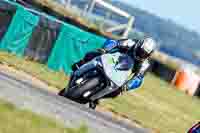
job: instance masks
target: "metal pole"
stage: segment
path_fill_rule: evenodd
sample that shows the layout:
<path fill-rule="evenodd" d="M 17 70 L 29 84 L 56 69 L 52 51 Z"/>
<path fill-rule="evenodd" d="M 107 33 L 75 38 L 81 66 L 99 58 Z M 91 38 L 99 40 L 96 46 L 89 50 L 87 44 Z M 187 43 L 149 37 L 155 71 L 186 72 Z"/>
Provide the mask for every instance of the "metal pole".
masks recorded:
<path fill-rule="evenodd" d="M 89 8 L 89 3 L 85 5 L 83 12 L 83 16 L 86 16 L 88 8 Z"/>
<path fill-rule="evenodd" d="M 106 13 L 106 14 L 104 18 L 104 22 L 103 20 L 100 27 L 101 27 L 101 30 L 104 30 L 104 27 L 106 23 L 106 20 L 110 20 L 109 19 L 111 16 L 111 12 L 109 11 L 107 12 Z"/>
<path fill-rule="evenodd" d="M 132 27 L 134 23 L 134 17 L 131 17 L 128 23 L 128 25 L 123 35 L 123 38 L 127 38 L 129 34 L 129 33 L 132 29 Z"/>
<path fill-rule="evenodd" d="M 69 7 L 71 6 L 71 0 L 67 0 L 67 5 L 66 3 L 67 7 Z"/>
<path fill-rule="evenodd" d="M 88 13 L 91 14 L 95 6 L 96 2 L 96 0 L 92 0 L 89 8 Z"/>

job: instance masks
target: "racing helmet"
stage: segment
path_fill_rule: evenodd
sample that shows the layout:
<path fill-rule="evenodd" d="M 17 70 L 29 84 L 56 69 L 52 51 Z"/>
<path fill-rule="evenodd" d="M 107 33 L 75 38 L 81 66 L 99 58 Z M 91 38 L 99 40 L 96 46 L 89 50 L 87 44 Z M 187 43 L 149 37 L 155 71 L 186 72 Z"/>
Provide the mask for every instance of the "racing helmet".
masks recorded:
<path fill-rule="evenodd" d="M 150 38 L 151 37 L 147 37 L 142 40 L 138 41 L 138 43 L 136 49 L 133 51 L 136 59 L 140 61 L 142 61 L 150 57 L 156 48 L 156 44 L 157 45 L 154 39 Z"/>

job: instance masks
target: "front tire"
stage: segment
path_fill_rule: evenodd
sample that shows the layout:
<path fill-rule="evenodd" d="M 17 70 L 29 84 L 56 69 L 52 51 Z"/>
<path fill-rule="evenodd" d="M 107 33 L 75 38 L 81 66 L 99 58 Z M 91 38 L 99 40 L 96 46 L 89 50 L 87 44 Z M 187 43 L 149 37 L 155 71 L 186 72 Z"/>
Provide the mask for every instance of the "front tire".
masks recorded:
<path fill-rule="evenodd" d="M 88 103 L 89 101 L 89 99 L 83 97 L 83 94 L 87 91 L 91 90 L 99 85 L 100 85 L 101 81 L 100 83 L 100 77 L 95 77 L 91 79 L 90 79 L 84 83 L 80 86 L 79 87 L 77 86 L 72 87 L 68 89 L 64 89 L 59 92 L 58 94 L 61 96 L 63 96 L 79 103 L 84 104 Z"/>
<path fill-rule="evenodd" d="M 59 91 L 58 95 L 61 96 L 65 96 L 65 93 L 66 89 L 65 88 L 63 89 L 60 91 Z"/>

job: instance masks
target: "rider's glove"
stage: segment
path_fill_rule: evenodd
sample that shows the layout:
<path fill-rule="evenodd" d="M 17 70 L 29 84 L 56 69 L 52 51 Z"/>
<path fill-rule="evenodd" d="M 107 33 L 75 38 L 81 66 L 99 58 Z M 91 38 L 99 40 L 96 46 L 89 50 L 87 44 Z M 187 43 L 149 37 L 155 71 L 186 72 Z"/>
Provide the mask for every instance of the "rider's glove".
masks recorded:
<path fill-rule="evenodd" d="M 128 91 L 130 90 L 133 90 L 140 87 L 143 81 L 144 77 L 143 75 L 137 75 L 133 77 L 132 80 L 129 81 L 127 85 L 128 89 L 127 87 Z"/>

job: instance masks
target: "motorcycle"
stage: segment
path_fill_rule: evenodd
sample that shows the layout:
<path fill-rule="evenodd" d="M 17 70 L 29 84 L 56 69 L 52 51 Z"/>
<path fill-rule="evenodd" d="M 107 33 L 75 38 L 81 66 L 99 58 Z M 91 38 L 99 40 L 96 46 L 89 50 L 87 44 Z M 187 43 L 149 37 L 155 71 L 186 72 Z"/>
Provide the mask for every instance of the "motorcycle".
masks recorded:
<path fill-rule="evenodd" d="M 59 95 L 70 99 L 81 104 L 89 104 L 89 108 L 95 109 L 100 99 L 107 98 L 115 97 L 119 95 L 120 93 L 124 91 L 124 88 L 131 77 L 132 75 L 132 69 L 134 65 L 134 62 L 131 57 L 130 57 L 126 54 L 122 54 L 118 52 L 114 53 L 109 53 L 101 55 L 96 57 L 90 61 L 80 66 L 76 66 L 76 70 L 73 72 L 69 82 L 68 86 L 59 92 Z"/>

